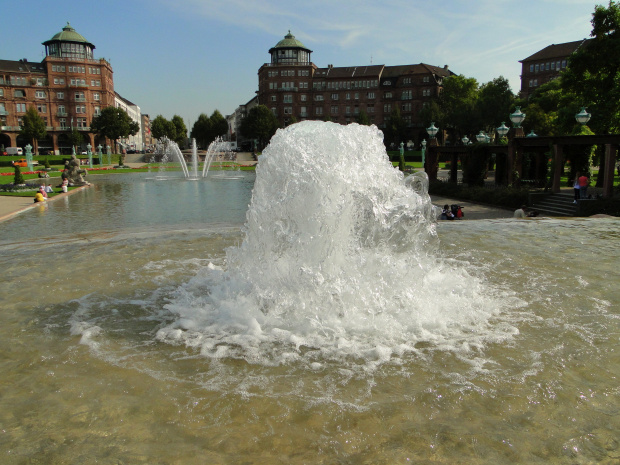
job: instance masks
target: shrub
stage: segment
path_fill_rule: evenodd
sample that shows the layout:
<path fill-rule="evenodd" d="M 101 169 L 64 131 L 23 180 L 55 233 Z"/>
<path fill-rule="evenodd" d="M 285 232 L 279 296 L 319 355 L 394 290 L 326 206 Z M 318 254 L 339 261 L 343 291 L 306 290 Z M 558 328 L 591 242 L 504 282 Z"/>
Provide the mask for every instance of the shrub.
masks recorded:
<path fill-rule="evenodd" d="M 20 185 L 25 183 L 24 179 L 19 166 L 15 165 L 14 178 L 14 184 L 16 185 Z"/>

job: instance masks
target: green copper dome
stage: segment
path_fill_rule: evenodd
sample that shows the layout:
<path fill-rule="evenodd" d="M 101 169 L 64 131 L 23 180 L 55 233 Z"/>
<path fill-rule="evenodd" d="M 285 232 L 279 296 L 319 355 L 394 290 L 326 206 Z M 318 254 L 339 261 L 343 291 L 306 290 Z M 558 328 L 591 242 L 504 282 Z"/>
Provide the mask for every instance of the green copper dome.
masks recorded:
<path fill-rule="evenodd" d="M 92 44 L 85 39 L 82 35 L 76 32 L 74 28 L 70 26 L 69 22 L 67 22 L 67 26 L 63 27 L 62 31 L 56 34 L 49 40 L 43 43 L 45 45 L 52 42 L 68 42 L 81 43 L 88 44 L 92 46 Z"/>
<path fill-rule="evenodd" d="M 298 48 L 307 49 L 303 43 L 295 38 L 295 36 L 291 34 L 290 29 L 288 33 L 283 39 L 278 42 L 274 48 Z"/>

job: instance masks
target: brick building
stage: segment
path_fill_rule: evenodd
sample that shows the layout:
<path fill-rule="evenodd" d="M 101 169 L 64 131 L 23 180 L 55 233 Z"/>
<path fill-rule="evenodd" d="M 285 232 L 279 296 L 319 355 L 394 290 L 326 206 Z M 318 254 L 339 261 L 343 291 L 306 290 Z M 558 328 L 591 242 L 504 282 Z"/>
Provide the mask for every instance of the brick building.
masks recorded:
<path fill-rule="evenodd" d="M 46 123 L 48 136 L 39 142 L 39 153 L 72 153 L 68 134 L 75 128 L 83 134 L 82 150 L 90 143 L 94 151 L 99 142 L 104 147 L 107 141 L 101 140 L 89 132 L 92 119 L 104 108 L 115 105 L 115 97 L 112 66 L 104 59 L 95 59 L 93 53 L 95 46 L 78 33 L 68 23 L 63 29 L 44 43 L 46 55 L 42 62 L 38 63 L 22 59 L 18 61 L 0 60 L 0 143 L 6 147 L 13 146 L 24 146 L 32 142 L 19 136 L 22 118 L 29 107 L 34 106 Z"/>
<path fill-rule="evenodd" d="M 586 46 L 591 39 L 585 39 L 577 41 L 550 45 L 519 62 L 522 63 L 521 82 L 521 89 L 520 93 L 522 98 L 526 99 L 541 85 L 559 77 L 561 71 L 567 67 L 569 57 L 581 47 Z"/>
<path fill-rule="evenodd" d="M 363 110 L 367 114 L 371 123 L 384 129 L 393 110 L 399 108 L 413 139 L 418 141 L 425 133 L 419 114 L 424 105 L 441 91 L 443 79 L 454 74 L 448 68 L 422 64 L 393 66 L 379 65 L 340 67 L 329 66 L 321 68 L 311 62 L 311 51 L 289 32 L 285 37 L 269 50 L 271 61 L 261 66 L 258 72 L 259 88 L 257 93 L 258 103 L 271 108 L 283 127 L 293 121 L 312 120 L 329 120 L 343 124 L 353 123 Z"/>

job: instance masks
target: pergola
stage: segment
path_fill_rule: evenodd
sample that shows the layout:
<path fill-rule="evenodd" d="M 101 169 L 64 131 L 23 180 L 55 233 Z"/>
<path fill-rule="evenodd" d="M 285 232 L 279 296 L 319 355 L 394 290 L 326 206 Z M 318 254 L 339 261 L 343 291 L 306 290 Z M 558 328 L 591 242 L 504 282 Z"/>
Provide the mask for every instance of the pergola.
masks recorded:
<path fill-rule="evenodd" d="M 505 163 L 496 163 L 496 184 L 511 184 L 515 181 L 514 176 L 515 172 L 519 174 L 519 183 L 523 176 L 523 153 L 535 153 L 535 165 L 536 181 L 540 182 L 546 171 L 546 153 L 551 152 L 555 161 L 554 166 L 552 192 L 556 193 L 560 191 L 560 181 L 563 163 L 563 154 L 570 147 L 600 145 L 605 146 L 605 158 L 603 188 L 603 197 L 611 197 L 613 192 L 614 171 L 620 139 L 620 134 L 609 135 L 550 136 L 546 137 L 531 136 L 525 137 L 514 137 L 505 145 L 485 144 L 484 149 L 498 157 L 505 157 Z M 450 156 L 451 164 L 450 181 L 457 182 L 457 163 L 460 156 L 469 153 L 467 146 L 438 146 L 431 143 L 428 149 L 428 155 L 425 160 L 425 170 L 428 174 L 430 180 L 437 180 L 438 164 L 440 155 Z"/>

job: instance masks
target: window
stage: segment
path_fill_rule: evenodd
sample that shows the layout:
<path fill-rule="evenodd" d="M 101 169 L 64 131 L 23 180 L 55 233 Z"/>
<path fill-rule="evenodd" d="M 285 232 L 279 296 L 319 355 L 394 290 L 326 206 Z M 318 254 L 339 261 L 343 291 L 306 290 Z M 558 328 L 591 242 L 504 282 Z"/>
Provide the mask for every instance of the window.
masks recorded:
<path fill-rule="evenodd" d="M 57 99 L 62 100 L 64 100 L 64 92 L 57 92 L 56 95 Z"/>
<path fill-rule="evenodd" d="M 350 106 L 346 106 L 345 111 L 346 114 L 349 115 L 351 114 L 351 108 Z"/>
<path fill-rule="evenodd" d="M 60 128 L 63 129 L 67 129 L 67 127 L 66 118 L 60 118 L 59 120 Z"/>
<path fill-rule="evenodd" d="M 403 91 L 401 97 L 402 100 L 408 100 L 412 99 L 412 90 L 405 90 L 407 91 Z"/>
<path fill-rule="evenodd" d="M 287 94 L 283 96 L 283 102 L 286 103 L 291 103 L 293 102 L 293 98 L 291 94 Z"/>
<path fill-rule="evenodd" d="M 332 93 L 331 96 L 331 100 L 338 100 L 339 96 L 337 93 Z"/>
<path fill-rule="evenodd" d="M 535 72 L 538 72 L 539 70 L 539 64 L 536 64 L 535 67 Z"/>
<path fill-rule="evenodd" d="M 21 113 L 25 113 L 26 111 L 26 104 L 24 103 L 17 103 L 16 106 L 16 112 Z"/>
<path fill-rule="evenodd" d="M 77 115 L 78 114 L 85 114 L 86 112 L 86 106 L 82 105 L 78 105 L 75 107 Z"/>
<path fill-rule="evenodd" d="M 408 78 L 404 78 L 403 80 L 403 84 L 408 85 L 412 84 L 411 83 L 411 79 L 409 76 Z"/>
<path fill-rule="evenodd" d="M 40 104 L 40 103 L 36 105 L 37 111 L 40 113 L 47 113 L 47 108 L 46 104 Z"/>
<path fill-rule="evenodd" d="M 314 98 L 315 101 L 323 101 L 324 99 L 323 95 L 315 95 Z"/>
<path fill-rule="evenodd" d="M 390 113 L 392 108 L 391 105 L 392 104 L 387 103 L 385 104 L 384 105 L 384 113 Z"/>
<path fill-rule="evenodd" d="M 388 99 L 391 98 L 392 98 L 392 93 L 390 92 L 386 92 L 384 95 L 384 97 Z"/>
<path fill-rule="evenodd" d="M 101 114 L 101 110 L 99 106 L 95 106 L 94 109 L 94 114 L 95 116 L 99 116 Z"/>
<path fill-rule="evenodd" d="M 423 89 L 422 94 L 422 96 L 428 97 L 431 96 L 431 90 L 429 89 Z"/>
<path fill-rule="evenodd" d="M 277 116 L 277 111 L 275 107 L 272 107 L 271 110 L 274 115 Z"/>
<path fill-rule="evenodd" d="M 96 87 L 94 86 L 100 87 L 101 85 L 101 81 L 99 80 L 91 80 L 91 86 Z"/>
<path fill-rule="evenodd" d="M 76 92 L 75 95 L 75 101 L 86 101 L 84 92 Z"/>
<path fill-rule="evenodd" d="M 428 76 L 424 76 L 423 78 L 423 82 L 426 83 L 430 82 L 430 77 Z"/>
<path fill-rule="evenodd" d="M 551 62 L 551 70 L 555 70 L 555 62 Z"/>
<path fill-rule="evenodd" d="M 307 117 L 307 107 L 303 106 L 300 109 L 300 116 L 303 117 Z"/>
<path fill-rule="evenodd" d="M 80 128 L 86 128 L 88 127 L 86 122 L 86 118 L 77 118 L 77 127 Z"/>
<path fill-rule="evenodd" d="M 57 78 L 55 77 L 53 81 L 55 85 L 65 85 L 65 79 L 63 78 Z"/>
<path fill-rule="evenodd" d="M 345 95 L 345 99 L 348 100 L 350 100 L 351 97 L 350 93 L 347 92 Z"/>
<path fill-rule="evenodd" d="M 357 91 L 354 95 L 354 99 L 357 100 L 359 100 L 359 94 Z"/>
<path fill-rule="evenodd" d="M 529 69 L 530 72 L 534 72 L 534 65 L 532 64 L 530 64 Z"/>
<path fill-rule="evenodd" d="M 323 115 L 323 108 L 321 107 L 316 107 L 315 110 L 315 115 Z"/>
<path fill-rule="evenodd" d="M 19 89 L 18 89 L 14 91 L 14 97 L 19 98 L 24 98 L 26 97 L 26 93 L 25 90 Z"/>
<path fill-rule="evenodd" d="M 374 99 L 375 97 L 375 93 L 373 92 L 368 92 L 367 94 L 367 98 L 370 99 Z"/>
<path fill-rule="evenodd" d="M 275 102 L 277 101 L 277 97 L 276 95 L 272 95 L 271 98 L 271 102 Z"/>
<path fill-rule="evenodd" d="M 330 111 L 332 115 L 337 115 L 338 113 L 338 106 L 336 105 L 332 105 Z"/>
<path fill-rule="evenodd" d="M 367 107 L 367 112 L 370 113 L 374 113 L 374 104 L 369 104 Z"/>
<path fill-rule="evenodd" d="M 411 102 L 407 102 L 402 104 L 402 110 L 405 111 L 411 111 L 412 107 L 412 106 Z"/>
<path fill-rule="evenodd" d="M 35 92 L 35 98 L 46 98 L 46 93 L 43 91 L 38 90 L 36 91 Z"/>
<path fill-rule="evenodd" d="M 58 115 L 66 115 L 65 105 L 59 105 L 57 111 Z"/>
<path fill-rule="evenodd" d="M 289 115 L 292 114 L 292 107 L 284 107 L 284 113 L 285 115 Z"/>
<path fill-rule="evenodd" d="M 384 81 L 383 85 L 386 86 L 387 86 L 391 85 L 391 81 L 387 80 L 385 81 Z"/>
<path fill-rule="evenodd" d="M 300 101 L 302 102 L 306 102 L 307 100 L 307 96 L 306 94 L 302 94 L 300 97 Z"/>
<path fill-rule="evenodd" d="M 561 64 L 562 68 L 566 68 L 567 64 L 567 60 L 562 60 Z"/>

